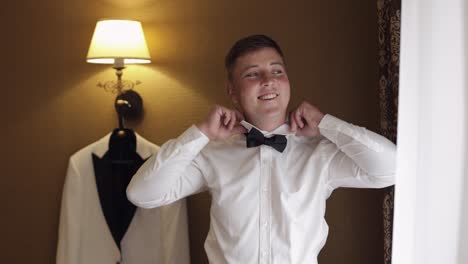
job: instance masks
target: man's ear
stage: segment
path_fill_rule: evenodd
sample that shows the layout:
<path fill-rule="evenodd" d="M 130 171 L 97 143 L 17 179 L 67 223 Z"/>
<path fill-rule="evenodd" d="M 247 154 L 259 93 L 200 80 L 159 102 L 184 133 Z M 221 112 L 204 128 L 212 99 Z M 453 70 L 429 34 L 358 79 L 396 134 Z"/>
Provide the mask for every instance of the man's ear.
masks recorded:
<path fill-rule="evenodd" d="M 234 105 L 236 105 L 238 104 L 238 100 L 234 85 L 233 85 L 232 81 L 228 80 L 226 83 L 227 92 L 230 98 Z"/>

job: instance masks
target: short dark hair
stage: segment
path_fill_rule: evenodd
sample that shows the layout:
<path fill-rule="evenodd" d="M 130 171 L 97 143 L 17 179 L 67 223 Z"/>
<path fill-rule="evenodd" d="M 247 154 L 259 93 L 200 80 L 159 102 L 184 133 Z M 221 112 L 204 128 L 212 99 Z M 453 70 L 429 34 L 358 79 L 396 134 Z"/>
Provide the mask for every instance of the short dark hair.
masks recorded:
<path fill-rule="evenodd" d="M 256 35 L 251 35 L 243 38 L 237 41 L 231 48 L 225 58 L 225 65 L 228 75 L 229 80 L 233 79 L 232 78 L 232 71 L 238 58 L 250 52 L 258 50 L 264 48 L 271 48 L 275 49 L 278 54 L 284 59 L 283 53 L 279 45 L 271 38 L 265 35 L 258 34 Z"/>

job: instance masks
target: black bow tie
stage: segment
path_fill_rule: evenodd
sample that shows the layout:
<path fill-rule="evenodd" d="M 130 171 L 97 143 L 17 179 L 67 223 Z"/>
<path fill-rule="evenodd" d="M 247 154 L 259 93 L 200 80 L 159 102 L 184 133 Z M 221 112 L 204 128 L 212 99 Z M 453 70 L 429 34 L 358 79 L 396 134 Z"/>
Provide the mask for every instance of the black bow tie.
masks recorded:
<path fill-rule="evenodd" d="M 273 147 L 275 149 L 280 152 L 283 152 L 286 147 L 287 141 L 286 136 L 282 135 L 274 135 L 273 137 L 267 138 L 258 130 L 254 128 L 250 128 L 252 129 L 247 133 L 245 133 L 247 146 L 248 148 L 252 147 L 256 147 L 263 144 L 266 145 Z"/>

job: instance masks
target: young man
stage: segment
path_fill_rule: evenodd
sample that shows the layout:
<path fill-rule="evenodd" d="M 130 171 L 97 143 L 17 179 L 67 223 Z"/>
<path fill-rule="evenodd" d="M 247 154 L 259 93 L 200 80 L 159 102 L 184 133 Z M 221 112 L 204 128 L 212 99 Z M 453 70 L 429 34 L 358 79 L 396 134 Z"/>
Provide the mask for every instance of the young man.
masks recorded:
<path fill-rule="evenodd" d="M 164 144 L 158 154 L 146 162 L 133 178 L 127 191 L 128 198 L 138 206 L 150 208 L 164 205 L 198 192 L 208 190 L 212 196 L 210 228 L 205 247 L 210 263 L 220 264 L 225 263 L 245 264 L 254 263 L 317 263 L 317 257 L 326 240 L 328 228 L 324 218 L 326 200 L 335 188 L 346 187 L 380 188 L 394 184 L 395 160 L 395 145 L 377 134 L 322 113 L 314 106 L 305 102 L 288 115 L 287 108 L 290 97 L 290 88 L 282 52 L 279 46 L 267 36 L 255 35 L 240 40 L 234 44 L 226 58 L 226 66 L 228 73 L 228 92 L 237 110 L 216 106 L 204 121 L 191 127 L 180 136 Z"/>

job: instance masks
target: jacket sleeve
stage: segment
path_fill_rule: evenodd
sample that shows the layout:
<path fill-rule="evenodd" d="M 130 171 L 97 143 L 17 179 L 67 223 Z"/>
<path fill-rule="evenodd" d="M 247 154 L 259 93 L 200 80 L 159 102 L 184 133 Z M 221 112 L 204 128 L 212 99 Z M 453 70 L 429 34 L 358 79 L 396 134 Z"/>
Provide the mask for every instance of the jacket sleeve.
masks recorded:
<path fill-rule="evenodd" d="M 336 150 L 331 157 L 328 169 L 328 176 L 327 183 L 330 191 L 336 188 L 341 187 L 370 188 L 381 188 L 393 185 L 395 181 L 396 161 L 396 146 L 386 138 L 364 128 L 350 124 L 330 115 L 325 115 L 319 125 L 321 134 L 336 145 Z"/>
<path fill-rule="evenodd" d="M 80 256 L 80 233 L 81 228 L 80 223 L 80 219 L 82 204 L 81 197 L 82 199 L 82 188 L 79 175 L 71 159 L 69 163 L 64 185 L 63 189 L 58 234 L 58 244 L 56 258 L 56 264 L 77 264 L 81 263 Z"/>
<path fill-rule="evenodd" d="M 196 159 L 202 149 L 205 147 L 209 140 L 197 127 L 193 125 L 180 136 L 163 144 L 157 154 L 153 156 L 144 163 L 133 177 L 127 189 L 127 199 L 137 206 L 145 208 L 152 208 L 166 205 L 192 194 L 203 191 L 207 188 L 205 180 L 203 176 L 203 165 L 201 159 Z"/>

